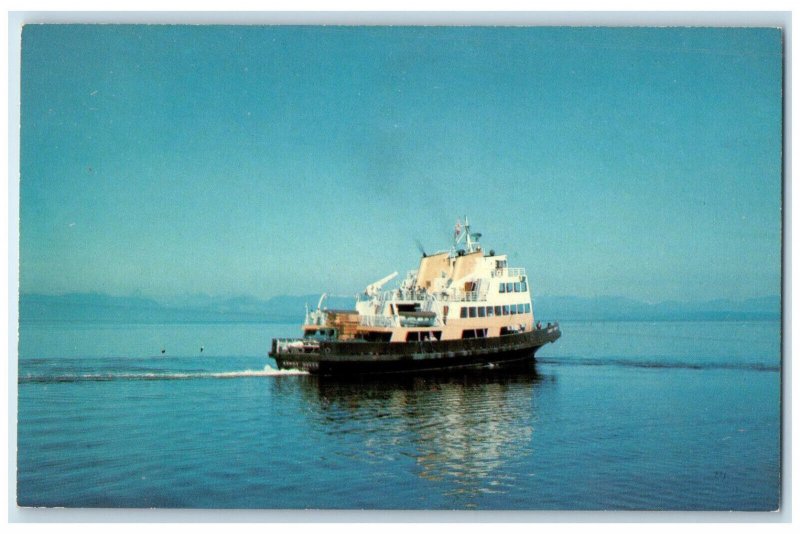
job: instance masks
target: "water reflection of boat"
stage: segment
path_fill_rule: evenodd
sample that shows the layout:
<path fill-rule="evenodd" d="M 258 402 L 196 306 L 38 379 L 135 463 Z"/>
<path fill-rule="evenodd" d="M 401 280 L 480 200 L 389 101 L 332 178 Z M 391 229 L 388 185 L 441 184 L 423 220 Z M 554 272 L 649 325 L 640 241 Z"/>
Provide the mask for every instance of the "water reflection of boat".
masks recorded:
<path fill-rule="evenodd" d="M 533 367 L 526 373 L 487 374 L 394 376 L 389 379 L 338 379 L 334 377 L 307 376 L 300 386 L 309 406 L 318 414 L 320 426 L 335 440 L 347 438 L 351 460 L 374 462 L 376 469 L 384 469 L 393 462 L 413 461 L 419 478 L 433 482 L 447 480 L 448 501 L 467 508 L 478 494 L 495 491 L 502 492 L 517 474 L 504 467 L 530 453 L 536 414 L 531 404 L 537 388 L 552 386 L 553 377 L 538 374 Z M 420 503 L 422 508 L 435 506 L 435 502 Z"/>
<path fill-rule="evenodd" d="M 478 241 L 482 234 L 472 233 L 466 219 L 463 229 L 458 222 L 451 249 L 429 255 L 423 253 L 417 270 L 409 271 L 398 287 L 384 292 L 383 286 L 397 276 L 395 272 L 369 285 L 358 297 L 354 310 L 323 310 L 324 294 L 315 311 L 307 312 L 303 327 L 304 337 L 295 339 L 273 339 L 269 354 L 281 369 L 301 369 L 317 374 L 345 375 L 474 369 L 490 370 L 525 365 L 542 346 L 556 341 L 562 335 L 558 324 L 535 322 L 528 276 L 523 268 L 509 268 L 507 256 L 484 250 Z"/>

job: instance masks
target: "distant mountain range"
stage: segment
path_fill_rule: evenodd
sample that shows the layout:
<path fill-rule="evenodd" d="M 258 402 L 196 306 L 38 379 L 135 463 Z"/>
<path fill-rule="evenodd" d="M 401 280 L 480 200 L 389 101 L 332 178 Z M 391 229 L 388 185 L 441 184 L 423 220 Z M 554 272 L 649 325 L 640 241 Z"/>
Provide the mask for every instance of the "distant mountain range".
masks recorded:
<path fill-rule="evenodd" d="M 95 293 L 73 293 L 61 295 L 22 294 L 20 298 L 20 322 L 41 322 L 46 321 L 79 322 L 178 323 L 207 322 L 302 322 L 306 305 L 315 309 L 320 295 L 292 296 L 277 296 L 265 300 L 247 296 L 233 297 L 215 297 L 202 295 L 159 300 L 137 297 L 118 297 Z M 778 320 L 781 315 L 781 298 L 776 296 L 738 300 L 725 299 L 697 302 L 684 302 L 670 301 L 652 304 L 620 297 L 597 297 L 593 298 L 554 296 L 542 296 L 534 299 L 534 309 L 537 319 L 566 321 L 573 320 L 600 321 L 655 320 Z M 331 296 L 323 306 L 334 309 L 352 309 L 356 301 L 353 297 Z"/>
<path fill-rule="evenodd" d="M 227 297 L 215 297 L 204 295 L 171 298 L 160 300 L 137 297 L 119 297 L 96 293 L 73 293 L 61 295 L 21 294 L 19 312 L 20 322 L 60 321 L 67 322 L 195 323 L 214 322 L 301 322 L 305 315 L 305 305 L 315 309 L 321 295 L 296 296 L 278 296 L 265 300 L 249 296 Z M 355 303 L 355 298 L 333 296 L 326 299 L 325 307 L 352 309 Z"/>
<path fill-rule="evenodd" d="M 585 320 L 589 321 L 666 320 L 777 320 L 781 317 L 781 297 L 772 296 L 739 300 L 721 299 L 707 301 L 691 302 L 668 301 L 652 304 L 621 297 L 610 297 L 606 296 L 591 298 L 555 296 L 544 296 L 533 299 L 535 315 L 543 320 Z"/>

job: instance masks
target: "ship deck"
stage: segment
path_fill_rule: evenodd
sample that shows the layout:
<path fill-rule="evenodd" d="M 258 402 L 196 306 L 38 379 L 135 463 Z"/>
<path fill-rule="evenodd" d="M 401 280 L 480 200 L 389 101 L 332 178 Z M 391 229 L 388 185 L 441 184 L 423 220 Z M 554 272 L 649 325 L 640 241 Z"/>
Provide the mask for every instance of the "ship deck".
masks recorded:
<path fill-rule="evenodd" d="M 354 374 L 412 372 L 481 367 L 505 367 L 517 363 L 530 360 L 538 348 L 559 338 L 562 333 L 557 323 L 544 328 L 496 337 L 476 338 L 438 341 L 388 342 L 344 341 L 321 341 L 311 351 L 307 345 L 301 349 L 296 340 L 274 340 L 269 355 L 274 358 L 281 369 L 300 369 L 322 374 Z"/>

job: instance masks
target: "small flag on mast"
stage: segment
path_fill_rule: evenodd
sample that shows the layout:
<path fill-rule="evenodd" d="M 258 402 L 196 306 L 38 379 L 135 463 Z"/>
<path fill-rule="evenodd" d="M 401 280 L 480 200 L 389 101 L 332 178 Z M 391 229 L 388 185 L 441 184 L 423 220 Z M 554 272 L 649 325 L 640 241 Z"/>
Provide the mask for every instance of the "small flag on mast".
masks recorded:
<path fill-rule="evenodd" d="M 459 236 L 461 232 L 461 222 L 459 218 L 455 226 L 454 234 L 454 238 L 457 239 Z"/>

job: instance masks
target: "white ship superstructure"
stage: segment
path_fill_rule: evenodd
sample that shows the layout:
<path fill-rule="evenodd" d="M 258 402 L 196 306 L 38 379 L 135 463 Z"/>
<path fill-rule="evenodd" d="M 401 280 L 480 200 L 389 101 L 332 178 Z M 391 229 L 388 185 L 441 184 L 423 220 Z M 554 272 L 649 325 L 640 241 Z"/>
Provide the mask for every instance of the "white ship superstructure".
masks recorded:
<path fill-rule="evenodd" d="M 335 338 L 343 341 L 354 340 L 396 342 L 489 338 L 529 331 L 535 328 L 529 281 L 524 268 L 509 268 L 507 256 L 485 251 L 479 242 L 481 234 L 471 232 L 466 217 L 462 228 L 460 221 L 456 226 L 453 245 L 449 250 L 422 256 L 417 270 L 409 271 L 394 289 L 384 289 L 385 285 L 397 276 L 395 272 L 368 286 L 357 298 L 355 310 L 343 311 L 322 309 L 323 298 L 315 311 L 308 312 L 303 327 L 306 338 Z"/>

